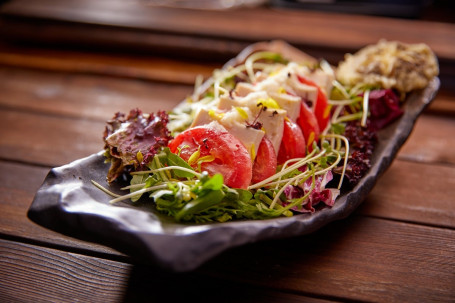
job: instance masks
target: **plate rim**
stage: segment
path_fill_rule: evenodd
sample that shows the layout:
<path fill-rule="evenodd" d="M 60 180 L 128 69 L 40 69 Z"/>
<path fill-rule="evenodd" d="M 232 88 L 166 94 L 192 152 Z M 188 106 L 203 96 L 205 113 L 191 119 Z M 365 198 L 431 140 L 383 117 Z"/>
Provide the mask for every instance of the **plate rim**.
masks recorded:
<path fill-rule="evenodd" d="M 440 86 L 440 79 L 436 76 L 424 89 L 411 93 L 405 102 L 403 116 L 387 128 L 393 135 L 392 139 L 382 141 L 381 145 L 382 151 L 374 151 L 374 155 L 381 158 L 373 163 L 370 169 L 357 185 L 350 191 L 339 197 L 332 208 L 324 208 L 312 214 L 299 214 L 294 216 L 261 220 L 246 220 L 221 223 L 198 224 L 176 223 L 179 233 L 159 233 L 159 226 L 153 231 L 140 229 L 143 225 L 135 225 L 126 219 L 133 213 L 145 211 L 118 206 L 106 205 L 120 210 L 108 211 L 108 216 L 95 212 L 78 211 L 73 198 L 89 199 L 83 203 L 91 203 L 90 196 L 85 192 L 87 183 L 86 176 L 80 166 L 94 161 L 96 166 L 103 156 L 100 152 L 58 167 L 52 168 L 45 178 L 43 183 L 36 193 L 27 215 L 30 220 L 47 228 L 75 238 L 106 245 L 133 257 L 136 262 L 152 264 L 167 270 L 178 272 L 192 271 L 227 249 L 250 243 L 272 239 L 293 237 L 308 234 L 336 220 L 345 218 L 350 214 L 362 203 L 377 181 L 392 163 L 396 155 L 411 133 L 417 119 L 425 108 L 429 105 L 436 95 Z M 58 181 L 67 177 L 66 186 Z M 147 213 L 146 217 L 154 217 Z"/>

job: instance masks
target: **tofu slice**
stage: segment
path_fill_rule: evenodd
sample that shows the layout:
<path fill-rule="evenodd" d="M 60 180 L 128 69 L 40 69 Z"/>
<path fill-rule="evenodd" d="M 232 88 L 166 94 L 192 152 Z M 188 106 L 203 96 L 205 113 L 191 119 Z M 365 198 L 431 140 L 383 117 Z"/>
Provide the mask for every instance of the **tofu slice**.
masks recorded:
<path fill-rule="evenodd" d="M 244 120 L 240 115 L 235 109 L 230 111 L 226 113 L 215 113 L 215 117 L 211 116 L 208 110 L 204 109 L 201 109 L 196 116 L 191 127 L 206 125 L 215 122 L 219 124 L 225 128 L 228 132 L 234 136 L 245 146 L 249 153 L 252 160 L 254 161 L 258 151 L 258 148 L 265 134 L 264 130 L 258 130 L 247 126 Z"/>
<path fill-rule="evenodd" d="M 244 82 L 238 82 L 233 92 L 235 96 L 242 97 L 244 97 L 251 93 L 255 91 L 255 87 L 252 84 Z"/>
<path fill-rule="evenodd" d="M 215 120 L 211 117 L 210 116 L 208 110 L 201 108 L 197 113 L 191 125 L 190 124 L 190 128 L 197 126 L 205 125 Z"/>
<path fill-rule="evenodd" d="M 279 108 L 269 108 L 265 111 L 263 111 L 263 107 L 257 105 L 263 100 L 266 100 L 271 97 L 264 91 L 259 92 L 254 92 L 247 95 L 246 97 L 233 99 L 229 97 L 224 97 L 220 98 L 219 109 L 225 111 L 230 111 L 226 113 L 225 121 L 229 116 L 238 114 L 240 116 L 233 107 L 240 107 L 248 114 L 248 118 L 247 122 L 252 123 L 258 117 L 257 121 L 261 123 L 267 137 L 272 143 L 276 153 L 278 153 L 283 134 L 284 124 L 284 120 L 287 114 L 286 110 Z M 245 118 L 240 118 L 234 121 L 245 121 Z M 226 127 L 227 122 L 220 122 Z"/>
<path fill-rule="evenodd" d="M 333 81 L 335 78 L 333 74 L 329 74 L 320 69 L 316 69 L 307 75 L 309 79 L 310 79 L 320 86 L 323 91 L 325 92 L 326 96 L 329 96 L 333 86 Z"/>
<path fill-rule="evenodd" d="M 226 112 L 232 110 L 233 107 L 240 106 L 240 104 L 237 100 L 230 97 L 231 96 L 222 95 L 224 96 L 220 96 L 218 106 L 217 108 L 221 111 Z"/>
<path fill-rule="evenodd" d="M 290 95 L 285 93 L 271 93 L 270 95 L 272 99 L 274 99 L 282 109 L 286 111 L 289 119 L 295 122 L 299 116 L 300 112 L 300 108 L 301 98 L 297 96 Z"/>
<path fill-rule="evenodd" d="M 245 123 L 241 123 L 237 122 L 231 123 L 226 126 L 223 124 L 223 120 L 220 120 L 221 124 L 225 127 L 227 131 L 238 139 L 245 146 L 249 153 L 253 162 L 258 152 L 259 146 L 265 134 L 264 130 L 259 130 L 249 127 L 247 127 Z"/>
<path fill-rule="evenodd" d="M 315 87 L 304 84 L 299 81 L 297 75 L 293 72 L 288 79 L 287 83 L 292 89 L 295 94 L 300 97 L 305 101 L 310 101 L 312 105 L 311 108 L 313 107 L 317 99 L 317 88 Z"/>
<path fill-rule="evenodd" d="M 243 97 L 230 98 L 232 97 L 225 95 L 221 96 L 218 105 L 218 109 L 222 111 L 230 111 L 234 107 L 246 107 L 253 111 L 254 111 L 257 106 L 257 100 L 262 99 L 266 99 L 270 96 L 264 91 L 257 91 L 259 92 L 254 91 Z"/>
<path fill-rule="evenodd" d="M 274 147 L 276 154 L 278 154 L 283 135 L 284 125 L 284 120 L 286 117 L 286 111 L 281 109 L 268 109 L 262 112 L 259 116 L 258 121 L 262 123 L 263 128 L 268 139 L 270 140 Z M 259 113 L 260 107 L 258 111 Z"/>

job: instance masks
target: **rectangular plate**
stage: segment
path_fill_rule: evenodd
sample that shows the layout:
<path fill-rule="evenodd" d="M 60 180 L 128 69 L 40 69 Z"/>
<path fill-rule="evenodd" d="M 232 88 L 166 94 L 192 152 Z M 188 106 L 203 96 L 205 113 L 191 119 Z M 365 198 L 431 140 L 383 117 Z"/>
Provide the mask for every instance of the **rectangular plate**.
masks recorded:
<path fill-rule="evenodd" d="M 154 264 L 170 271 L 190 271 L 227 249 L 248 243 L 269 239 L 284 238 L 311 233 L 332 221 L 344 218 L 360 205 L 372 189 L 377 180 L 391 164 L 397 153 L 410 134 L 418 117 L 435 96 L 440 86 L 439 78 L 434 78 L 425 89 L 416 91 L 409 95 L 403 106 L 404 115 L 399 119 L 378 133 L 378 142 L 371 161 L 372 167 L 353 189 L 340 195 L 332 208 L 325 208 L 312 214 L 300 214 L 290 217 L 262 220 L 233 221 L 224 223 L 198 224 L 177 223 L 171 218 L 157 212 L 151 202 L 149 206 L 134 206 L 126 201 L 113 205 L 109 204 L 110 197 L 91 184 L 92 179 L 118 193 L 125 184 L 119 181 L 109 185 L 105 182 L 109 164 L 104 164 L 104 157 L 102 152 L 51 170 L 38 191 L 28 212 L 28 217 L 35 222 L 52 230 L 77 238 L 110 246 L 135 258 L 137 262 Z M 258 47 L 287 53 L 291 56 L 302 56 L 295 49 L 282 42 L 254 44 L 226 65 L 233 64 Z"/>

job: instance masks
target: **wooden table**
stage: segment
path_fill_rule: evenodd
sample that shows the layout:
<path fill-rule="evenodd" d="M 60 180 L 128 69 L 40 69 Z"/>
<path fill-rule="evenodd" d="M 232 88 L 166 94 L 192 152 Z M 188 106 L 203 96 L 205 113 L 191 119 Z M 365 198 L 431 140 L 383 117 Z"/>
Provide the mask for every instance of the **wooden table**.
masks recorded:
<path fill-rule="evenodd" d="M 455 91 L 452 85 L 455 78 L 455 25 L 448 22 L 406 20 L 265 8 L 223 12 L 192 11 L 146 8 L 126 2 L 86 1 L 64 2 L 46 0 L 26 6 L 22 1 L 5 2 L 0 9 L 0 173 L 0 301 L 109 302 L 129 301 L 274 302 L 378 301 L 453 302 L 455 298 Z M 38 188 L 51 167 L 62 165 L 101 150 L 104 122 L 116 112 L 138 107 L 146 111 L 169 110 L 190 93 L 197 74 L 206 76 L 250 42 L 275 38 L 285 39 L 312 54 L 326 57 L 335 64 L 346 50 L 353 50 L 382 38 L 428 43 L 440 58 L 442 88 L 436 99 L 418 121 L 414 131 L 394 162 L 359 209 L 346 220 L 335 222 L 308 236 L 258 243 L 230 250 L 213 259 L 194 272 L 182 274 L 174 274 L 136 264 L 127 256 L 107 247 L 70 238 L 41 227 L 28 220 L 26 213 Z"/>

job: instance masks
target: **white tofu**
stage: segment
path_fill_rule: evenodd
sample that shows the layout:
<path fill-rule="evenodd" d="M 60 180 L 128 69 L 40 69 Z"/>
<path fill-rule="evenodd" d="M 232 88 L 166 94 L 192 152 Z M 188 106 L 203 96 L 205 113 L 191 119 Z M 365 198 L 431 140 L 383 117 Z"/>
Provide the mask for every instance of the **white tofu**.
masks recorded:
<path fill-rule="evenodd" d="M 295 94 L 300 97 L 305 101 L 310 101 L 313 107 L 317 99 L 317 88 L 315 87 L 304 84 L 299 81 L 297 75 L 293 72 L 290 77 L 288 79 L 287 83 L 292 89 Z"/>
<path fill-rule="evenodd" d="M 221 110 L 230 110 L 231 106 L 243 107 L 248 107 L 253 114 L 258 110 L 258 100 L 262 99 L 265 100 L 269 98 L 269 95 L 264 91 L 256 91 L 251 93 L 244 97 L 238 97 L 234 99 L 232 99 L 226 100 L 228 99 L 221 100 L 220 98 L 220 103 L 218 108 Z"/>
<path fill-rule="evenodd" d="M 301 99 L 300 97 L 291 95 L 284 93 L 271 93 L 270 95 L 272 99 L 274 99 L 282 109 L 286 111 L 289 119 L 295 122 L 299 116 L 300 113 Z"/>
<path fill-rule="evenodd" d="M 265 111 L 262 111 L 263 107 L 257 105 L 262 100 L 267 100 L 270 96 L 264 91 L 249 93 L 246 97 L 233 99 L 229 98 L 225 98 L 224 100 L 220 100 L 219 106 L 221 110 L 226 110 L 231 107 L 231 111 L 226 113 L 226 116 L 222 119 L 226 119 L 233 115 L 238 115 L 238 119 L 229 118 L 232 121 L 253 123 L 257 116 L 258 117 L 257 121 L 261 123 L 267 137 L 272 143 L 277 154 L 278 153 L 282 138 L 284 126 L 284 120 L 287 114 L 286 110 L 269 108 Z M 232 106 L 240 107 L 250 116 L 246 122 L 234 108 L 232 111 Z M 228 123 L 228 122 L 221 122 L 222 126 Z"/>
<path fill-rule="evenodd" d="M 233 107 L 240 106 L 240 103 L 235 99 L 234 99 L 227 95 L 224 95 L 219 98 L 218 108 L 220 111 L 224 111 L 224 112 L 232 110 Z"/>
<path fill-rule="evenodd" d="M 219 119 L 219 123 L 225 127 L 228 131 L 230 133 L 240 140 L 247 149 L 250 155 L 253 160 L 257 154 L 258 148 L 265 134 L 265 130 L 260 130 L 249 127 L 247 127 L 247 123 L 251 120 L 253 115 L 249 108 L 245 107 L 240 107 L 248 116 L 247 120 L 234 108 L 227 112 Z"/>
<path fill-rule="evenodd" d="M 259 146 L 265 134 L 264 130 L 259 130 L 249 127 L 247 127 L 245 123 L 231 122 L 227 124 L 223 124 L 223 119 L 221 119 L 220 124 L 224 126 L 228 132 L 238 139 L 246 148 L 249 153 L 252 160 L 254 161 L 258 151 Z"/>
<path fill-rule="evenodd" d="M 328 74 L 321 70 L 312 70 L 307 67 L 295 63 L 291 63 L 267 77 L 262 77 L 259 73 L 255 85 L 242 82 L 237 84 L 231 95 L 227 94 L 220 96 L 216 103 L 212 104 L 211 108 L 200 109 L 193 122 L 191 127 L 208 124 L 215 120 L 223 127 L 242 142 L 254 159 L 256 152 L 265 134 L 272 143 L 276 152 L 278 154 L 283 134 L 285 116 L 295 122 L 299 116 L 302 99 L 311 102 L 311 109 L 315 106 L 318 92 L 317 88 L 300 82 L 298 75 L 308 78 L 315 82 L 327 93 L 331 90 L 333 75 Z M 263 111 L 263 107 L 257 105 L 262 101 L 270 98 L 275 101 L 279 108 L 273 108 L 273 102 L 268 103 L 269 108 Z M 256 118 L 262 125 L 262 129 L 255 129 L 251 127 L 247 127 L 248 123 L 254 123 Z M 214 114 L 208 111 L 215 110 Z"/>
<path fill-rule="evenodd" d="M 250 93 L 255 91 L 255 87 L 252 84 L 244 82 L 238 82 L 233 92 L 234 94 L 234 96 L 243 97 L 247 96 Z"/>
<path fill-rule="evenodd" d="M 208 110 L 204 109 L 201 108 L 197 113 L 190 127 L 191 128 L 197 126 L 205 125 L 208 124 L 213 121 L 208 112 Z"/>
<path fill-rule="evenodd" d="M 239 112 L 234 108 L 231 109 L 231 110 L 222 114 L 222 118 L 219 120 L 221 124 L 226 125 L 228 128 L 231 124 L 240 123 L 247 125 L 246 124 L 250 118 L 246 118 L 241 116 Z M 251 113 L 248 108 L 242 107 L 244 108 L 240 108 L 250 117 Z"/>
<path fill-rule="evenodd" d="M 259 116 L 258 121 L 262 123 L 263 128 L 268 139 L 270 140 L 274 147 L 276 154 L 278 153 L 283 135 L 284 125 L 284 120 L 286 117 L 286 111 L 281 109 L 272 109 L 268 108 L 267 110 L 262 112 Z M 258 108 L 258 113 L 261 108 Z"/>
<path fill-rule="evenodd" d="M 253 113 L 258 109 L 258 100 L 263 99 L 265 100 L 270 97 L 266 91 L 255 91 L 242 98 L 236 98 L 236 103 L 237 101 L 238 106 L 246 107 L 250 109 Z"/>
<path fill-rule="evenodd" d="M 268 93 L 269 95 L 273 93 L 278 93 L 282 90 L 284 89 L 288 92 L 289 88 L 286 82 L 287 82 L 288 74 L 288 68 L 284 68 L 277 73 L 268 77 L 261 81 L 257 83 L 254 87 L 256 91 L 264 91 Z"/>
<path fill-rule="evenodd" d="M 241 142 L 249 152 L 250 156 L 253 160 L 257 154 L 258 148 L 265 133 L 263 130 L 258 130 L 253 128 L 247 127 L 246 121 L 242 118 L 238 112 L 234 109 L 226 113 L 216 112 L 216 121 L 210 116 L 209 111 L 205 109 L 201 109 L 196 116 L 191 127 L 206 125 L 210 125 L 210 127 L 218 125 L 227 131 Z M 243 109 L 249 112 L 248 107 Z"/>
<path fill-rule="evenodd" d="M 320 69 L 316 69 L 308 74 L 307 77 L 313 81 L 319 86 L 320 86 L 326 95 L 327 96 L 329 96 L 333 86 L 332 83 L 335 78 L 333 74 L 329 74 Z"/>

